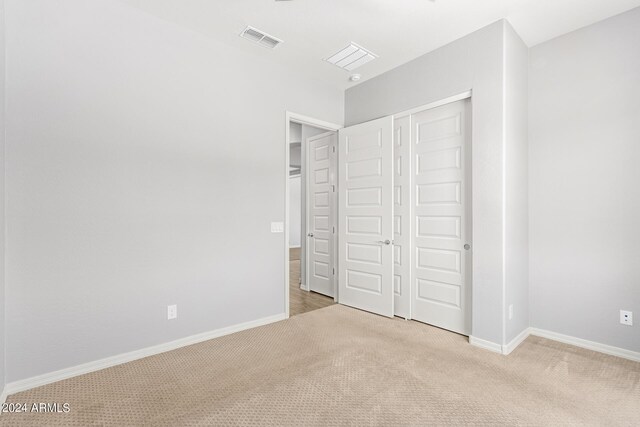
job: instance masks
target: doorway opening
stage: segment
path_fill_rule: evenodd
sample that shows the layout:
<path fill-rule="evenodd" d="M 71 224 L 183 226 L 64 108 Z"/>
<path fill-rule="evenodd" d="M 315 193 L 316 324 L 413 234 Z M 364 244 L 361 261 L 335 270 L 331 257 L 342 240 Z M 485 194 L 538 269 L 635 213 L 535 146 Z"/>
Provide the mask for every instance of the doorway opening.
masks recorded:
<path fill-rule="evenodd" d="M 337 300 L 334 275 L 336 269 L 334 253 L 335 247 L 336 216 L 335 185 L 335 147 L 337 143 L 337 131 L 341 126 L 292 113 L 286 113 L 286 155 L 287 163 L 286 178 L 285 277 L 285 308 L 288 316 L 294 316 L 334 304 Z"/>

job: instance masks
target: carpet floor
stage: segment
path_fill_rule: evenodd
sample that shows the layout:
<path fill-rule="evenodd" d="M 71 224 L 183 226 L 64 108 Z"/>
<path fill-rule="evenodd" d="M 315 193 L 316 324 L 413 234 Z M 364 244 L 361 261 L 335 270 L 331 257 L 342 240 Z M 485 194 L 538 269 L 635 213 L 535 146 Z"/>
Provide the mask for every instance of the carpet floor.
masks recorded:
<path fill-rule="evenodd" d="M 640 425 L 640 364 L 532 336 L 506 357 L 471 346 L 464 337 L 416 322 L 385 318 L 337 305 L 296 316 L 288 320 L 234 334 L 12 395 L 7 402 L 47 402 L 70 403 L 70 413 L 0 414 L 0 425 L 90 426 L 95 425 L 139 426 L 284 425 L 389 425 Z"/>

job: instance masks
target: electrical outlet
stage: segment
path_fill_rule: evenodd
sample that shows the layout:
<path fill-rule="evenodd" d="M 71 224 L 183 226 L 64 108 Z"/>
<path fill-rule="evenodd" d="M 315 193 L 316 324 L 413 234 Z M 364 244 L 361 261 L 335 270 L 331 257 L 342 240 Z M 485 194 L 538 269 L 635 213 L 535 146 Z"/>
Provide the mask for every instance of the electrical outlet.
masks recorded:
<path fill-rule="evenodd" d="M 632 326 L 633 324 L 633 313 L 630 311 L 620 310 L 620 323 L 624 325 Z"/>
<path fill-rule="evenodd" d="M 508 317 L 510 321 L 513 317 L 513 304 L 510 304 L 508 308 Z"/>
<path fill-rule="evenodd" d="M 177 317 L 177 305 L 170 305 L 168 306 L 167 307 L 167 319 L 169 320 L 176 319 Z"/>
<path fill-rule="evenodd" d="M 274 233 L 283 233 L 284 231 L 284 223 L 282 222 L 271 222 L 271 232 Z"/>

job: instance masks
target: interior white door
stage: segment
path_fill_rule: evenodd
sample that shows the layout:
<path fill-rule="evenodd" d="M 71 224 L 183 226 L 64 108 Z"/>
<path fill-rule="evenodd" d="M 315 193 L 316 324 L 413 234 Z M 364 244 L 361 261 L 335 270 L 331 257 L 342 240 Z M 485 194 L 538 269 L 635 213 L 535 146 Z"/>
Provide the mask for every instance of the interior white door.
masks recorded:
<path fill-rule="evenodd" d="M 306 193 L 307 231 L 307 266 L 309 290 L 329 296 L 334 297 L 334 253 L 333 239 L 335 231 L 334 211 L 335 169 L 335 151 L 337 136 L 335 132 L 330 132 L 307 139 L 307 189 Z"/>
<path fill-rule="evenodd" d="M 466 335 L 470 334 L 470 278 L 471 268 L 470 241 L 471 233 L 470 196 L 471 159 L 470 146 L 470 101 L 462 100 L 412 115 L 413 193 L 412 216 L 415 227 L 413 238 L 415 254 L 413 266 L 412 318 L 417 320 Z"/>
<path fill-rule="evenodd" d="M 410 152 L 411 140 L 410 131 L 411 116 L 407 115 L 399 118 L 394 117 L 394 215 L 393 219 L 394 235 L 394 314 L 410 320 L 411 316 L 410 310 L 411 304 L 410 292 L 411 288 L 410 282 L 411 240 L 411 218 L 410 214 L 411 186 L 410 182 L 411 174 L 411 156 Z"/>
<path fill-rule="evenodd" d="M 338 263 L 339 303 L 390 317 L 394 315 L 393 283 L 393 117 L 386 117 L 339 130 L 338 184 L 338 220 L 339 230 Z"/>

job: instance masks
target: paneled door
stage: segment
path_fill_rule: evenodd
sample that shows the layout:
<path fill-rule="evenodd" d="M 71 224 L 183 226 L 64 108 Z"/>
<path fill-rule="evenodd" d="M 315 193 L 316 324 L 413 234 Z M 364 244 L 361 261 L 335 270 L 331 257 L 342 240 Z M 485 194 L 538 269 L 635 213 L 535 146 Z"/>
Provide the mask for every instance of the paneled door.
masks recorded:
<path fill-rule="evenodd" d="M 338 184 L 338 216 L 339 230 L 338 263 L 339 303 L 390 317 L 394 316 L 393 269 L 393 144 L 393 117 L 386 117 L 339 130 Z"/>
<path fill-rule="evenodd" d="M 412 270 L 413 291 L 412 296 L 412 318 L 430 324 L 465 335 L 470 334 L 470 261 L 471 216 L 468 211 L 470 207 L 471 150 L 470 143 L 470 101 L 463 100 L 420 112 L 412 116 L 413 195 L 412 214 L 414 229 L 414 260 Z"/>
<path fill-rule="evenodd" d="M 394 117 L 394 216 L 393 220 L 394 234 L 394 315 L 411 319 L 410 308 L 411 304 L 410 293 L 411 287 L 410 283 L 411 239 L 411 218 L 410 214 L 411 196 L 410 178 L 411 174 L 411 160 L 410 149 L 411 141 L 410 134 L 411 128 L 410 124 L 411 116 L 407 115 L 399 118 Z"/>
<path fill-rule="evenodd" d="M 334 297 L 334 250 L 335 216 L 334 212 L 335 170 L 335 149 L 337 141 L 337 132 L 330 132 L 307 139 L 307 189 L 306 193 L 307 231 L 307 266 L 309 290 L 329 296 Z"/>

